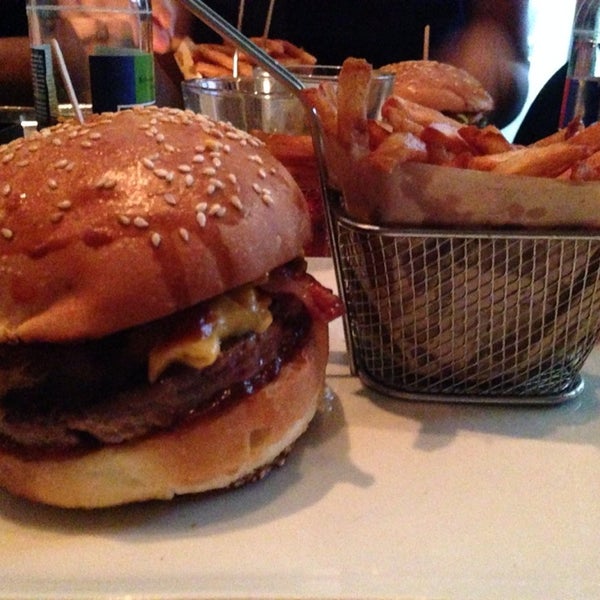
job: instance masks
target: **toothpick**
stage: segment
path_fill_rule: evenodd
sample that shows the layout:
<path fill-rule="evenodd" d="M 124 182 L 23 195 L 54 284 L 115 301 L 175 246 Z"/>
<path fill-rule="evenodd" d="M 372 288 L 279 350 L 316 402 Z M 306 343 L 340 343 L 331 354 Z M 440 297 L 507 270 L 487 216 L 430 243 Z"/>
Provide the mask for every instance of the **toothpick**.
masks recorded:
<path fill-rule="evenodd" d="M 242 32 L 243 19 L 245 8 L 245 0 L 241 0 L 238 9 L 238 14 L 237 27 L 238 31 Z M 239 50 L 236 48 L 234 52 L 233 59 L 233 72 L 232 74 L 234 78 L 237 78 L 239 73 L 239 69 L 238 65 L 239 61 Z"/>
<path fill-rule="evenodd" d="M 70 76 L 67 69 L 63 54 L 57 40 L 53 38 L 51 41 L 51 46 L 56 56 L 62 80 L 67 92 L 70 101 L 73 106 L 76 116 L 80 123 L 84 124 L 84 117 L 74 90 Z"/>
<path fill-rule="evenodd" d="M 424 29 L 423 52 L 423 60 L 428 60 L 429 58 L 430 33 L 430 24 L 426 25 Z"/>
<path fill-rule="evenodd" d="M 270 0 L 264 29 L 263 34 L 263 38 L 265 41 L 268 37 L 272 20 L 273 11 L 275 2 L 275 0 Z"/>

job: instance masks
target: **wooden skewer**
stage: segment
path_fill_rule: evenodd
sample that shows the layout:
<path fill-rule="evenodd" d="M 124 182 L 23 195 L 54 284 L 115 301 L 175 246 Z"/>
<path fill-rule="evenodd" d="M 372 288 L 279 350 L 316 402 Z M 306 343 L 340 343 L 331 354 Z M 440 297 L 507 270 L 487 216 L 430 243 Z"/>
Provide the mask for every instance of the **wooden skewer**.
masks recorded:
<path fill-rule="evenodd" d="M 238 9 L 237 30 L 241 32 L 242 30 L 244 13 L 245 9 L 245 0 L 240 0 L 240 3 Z M 239 70 L 238 66 L 239 60 L 239 51 L 236 47 L 233 57 L 233 64 L 232 73 L 234 78 L 237 78 L 239 74 Z"/>
<path fill-rule="evenodd" d="M 272 20 L 272 17 L 274 8 L 275 0 L 270 0 L 265 25 L 263 32 L 263 38 L 266 40 L 268 37 Z"/>
<path fill-rule="evenodd" d="M 430 33 L 430 24 L 426 25 L 424 29 L 423 52 L 423 60 L 428 60 L 429 58 Z"/>

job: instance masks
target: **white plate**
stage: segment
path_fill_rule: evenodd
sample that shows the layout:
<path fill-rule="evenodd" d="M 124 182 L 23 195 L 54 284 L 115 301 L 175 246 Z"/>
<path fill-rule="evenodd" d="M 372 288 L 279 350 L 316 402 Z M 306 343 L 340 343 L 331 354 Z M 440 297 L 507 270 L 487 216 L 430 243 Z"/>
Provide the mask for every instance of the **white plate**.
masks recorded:
<path fill-rule="evenodd" d="M 574 402 L 551 408 L 512 408 L 410 403 L 387 399 L 367 391 L 348 372 L 340 320 L 333 323 L 329 383 L 336 396 L 327 410 L 319 415 L 284 467 L 260 483 L 231 492 L 94 512 L 64 511 L 28 504 L 0 493 L 0 599 L 143 598 L 424 598 L 553 600 L 600 598 L 600 353 L 594 353 L 586 369 L 586 391 Z M 334 280 L 329 260 L 311 260 L 311 272 L 330 286 Z"/>

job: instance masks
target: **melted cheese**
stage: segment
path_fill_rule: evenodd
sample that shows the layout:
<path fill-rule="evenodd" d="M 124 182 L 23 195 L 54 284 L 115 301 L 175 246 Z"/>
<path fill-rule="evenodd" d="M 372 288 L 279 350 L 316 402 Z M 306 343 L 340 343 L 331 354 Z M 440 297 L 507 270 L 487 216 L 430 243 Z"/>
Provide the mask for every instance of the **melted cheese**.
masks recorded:
<path fill-rule="evenodd" d="M 272 322 L 272 316 L 268 307 L 271 300 L 252 286 L 244 286 L 210 301 L 208 311 L 209 319 L 206 325 L 191 336 L 189 332 L 175 339 L 171 339 L 153 348 L 149 356 L 148 377 L 152 383 L 173 363 L 182 363 L 196 369 L 202 369 L 214 363 L 219 355 L 222 343 L 226 339 L 252 332 L 260 333 L 266 330 Z"/>

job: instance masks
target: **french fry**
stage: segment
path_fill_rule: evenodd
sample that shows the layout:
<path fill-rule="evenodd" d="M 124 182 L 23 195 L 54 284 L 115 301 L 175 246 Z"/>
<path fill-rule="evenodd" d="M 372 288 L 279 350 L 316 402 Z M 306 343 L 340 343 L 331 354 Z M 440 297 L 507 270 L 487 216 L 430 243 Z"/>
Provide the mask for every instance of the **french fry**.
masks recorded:
<path fill-rule="evenodd" d="M 337 99 L 338 110 L 337 125 L 337 135 L 341 144 L 353 151 L 368 150 L 369 146 L 367 119 L 367 108 L 369 93 L 369 88 L 372 75 L 372 67 L 368 62 L 362 59 L 349 58 L 344 63 L 344 68 L 340 73 L 338 80 Z"/>
<path fill-rule="evenodd" d="M 396 96 L 390 96 L 384 103 L 382 107 L 382 117 L 390 121 L 395 129 L 401 129 L 403 123 L 412 123 L 425 127 L 434 123 L 444 123 L 451 127 L 460 128 L 461 124 L 457 121 L 436 110 Z"/>
<path fill-rule="evenodd" d="M 458 154 L 472 150 L 471 145 L 466 141 L 457 128 L 446 123 L 432 123 L 421 130 L 420 138 L 427 144 L 428 148 L 439 147 L 443 148 L 448 152 L 452 154 Z"/>
<path fill-rule="evenodd" d="M 393 132 L 393 128 L 388 124 L 377 120 L 369 119 L 367 124 L 369 139 L 369 147 L 371 150 L 375 150 Z"/>
<path fill-rule="evenodd" d="M 564 173 L 565 177 L 574 181 L 589 181 L 600 180 L 600 151 L 598 151 L 573 165 L 571 169 Z"/>
<path fill-rule="evenodd" d="M 500 161 L 493 170 L 498 173 L 527 175 L 531 176 L 556 177 L 571 167 L 573 163 L 588 157 L 591 152 L 588 146 L 572 144 L 567 141 L 540 147 L 530 147 L 504 153 L 508 155 L 505 160 Z"/>
<path fill-rule="evenodd" d="M 197 72 L 193 55 L 193 47 L 194 45 L 189 38 L 184 38 L 177 47 L 174 52 L 174 58 L 185 80 L 197 77 Z"/>
<path fill-rule="evenodd" d="M 391 172 L 399 163 L 408 162 L 427 162 L 428 154 L 426 144 L 417 136 L 411 133 L 399 132 L 394 132 L 387 137 L 374 151 L 369 154 L 368 161 L 374 166 L 385 172 Z"/>
<path fill-rule="evenodd" d="M 567 139 L 568 144 L 580 145 L 588 147 L 592 154 L 600 149 L 600 122 L 596 122 L 582 129 Z"/>
<path fill-rule="evenodd" d="M 459 133 L 460 137 L 467 143 L 471 150 L 478 154 L 495 154 L 509 151 L 513 149 L 513 145 L 507 140 L 499 129 L 490 125 L 480 128 L 474 125 L 469 125 L 460 128 Z"/>
<path fill-rule="evenodd" d="M 284 47 L 285 54 L 299 61 L 299 64 L 314 65 L 317 61 L 316 57 L 307 52 L 303 49 L 286 40 L 281 40 Z"/>
<path fill-rule="evenodd" d="M 337 104 L 335 100 L 335 91 L 332 86 L 328 86 L 326 82 L 317 87 L 307 88 L 302 91 L 305 100 L 317 113 L 323 132 L 329 136 L 336 136 L 338 128 L 337 125 L 337 114 L 338 116 Z"/>
<path fill-rule="evenodd" d="M 175 60 L 184 78 L 211 77 L 227 76 L 232 74 L 235 48 L 231 43 L 218 44 L 214 43 L 195 43 L 189 38 L 183 38 L 174 50 Z M 313 65 L 317 62 L 315 57 L 301 48 L 286 40 L 280 40 L 261 37 L 252 37 L 253 41 L 264 49 L 269 55 L 282 64 L 287 65 Z M 237 55 L 238 73 L 243 76 L 251 76 L 255 65 L 254 60 L 240 50 Z"/>
<path fill-rule="evenodd" d="M 194 77 L 197 78 L 198 76 L 211 78 L 216 77 L 226 77 L 231 75 L 231 72 L 225 67 L 207 62 L 199 61 L 194 62 Z"/>
<path fill-rule="evenodd" d="M 229 74 L 233 72 L 233 55 L 224 50 L 223 47 L 219 47 L 211 44 L 198 44 L 195 49 L 194 57 L 202 60 L 197 62 L 208 62 L 225 68 Z M 242 61 L 238 62 L 238 73 L 243 76 L 251 76 L 253 68 L 250 64 Z"/>

